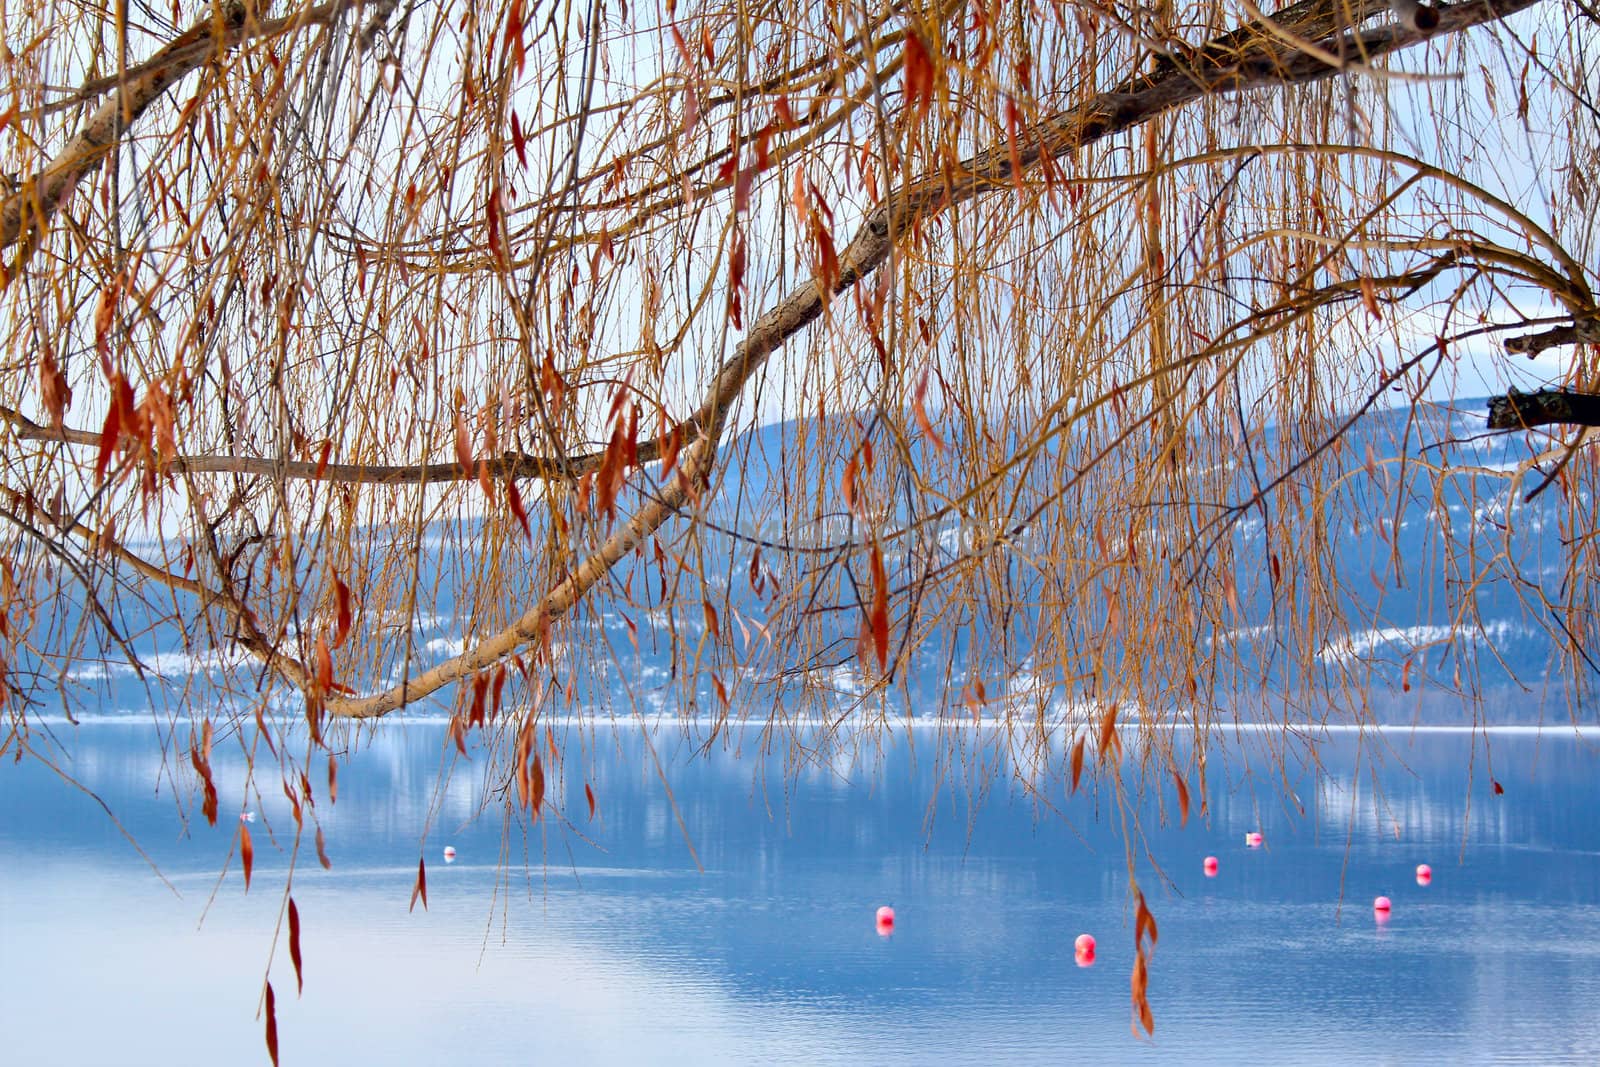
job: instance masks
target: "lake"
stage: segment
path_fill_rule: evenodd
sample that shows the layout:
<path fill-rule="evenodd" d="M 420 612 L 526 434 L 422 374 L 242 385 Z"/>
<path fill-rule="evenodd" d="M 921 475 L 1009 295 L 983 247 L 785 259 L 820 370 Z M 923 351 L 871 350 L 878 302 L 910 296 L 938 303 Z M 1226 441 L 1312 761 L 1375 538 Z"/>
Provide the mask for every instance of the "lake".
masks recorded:
<path fill-rule="evenodd" d="M 1203 815 L 1198 790 L 1187 826 L 1179 826 L 1171 790 L 1121 802 L 1104 776 L 1069 797 L 1059 779 L 1014 778 L 1002 736 L 991 729 L 899 730 L 862 752 L 840 746 L 810 764 L 761 755 L 755 736 L 725 735 L 706 751 L 675 727 L 592 731 L 550 780 L 570 820 L 508 825 L 497 798 L 479 815 L 481 761 L 458 761 L 447 782 L 439 774 L 451 747 L 441 724 L 396 722 L 364 742 L 340 772 L 337 804 L 318 802 L 333 866 L 323 871 L 308 841 L 298 859 L 292 892 L 303 924 L 304 994 L 298 998 L 280 919 L 293 825 L 275 773 L 247 800 L 239 748 L 219 739 L 215 761 L 223 813 L 216 828 L 184 815 L 194 775 L 163 752 L 152 723 L 53 724 L 75 774 L 150 857 L 147 863 L 96 801 L 30 759 L 0 763 L 0 1015 L 9 1063 L 265 1063 L 259 991 L 270 966 L 284 1064 L 554 1061 L 586 1063 L 1355 1062 L 1600 1062 L 1600 738 L 1564 731 L 1332 733 L 1317 746 L 1320 771 L 1297 745 L 1280 758 L 1275 734 L 1242 732 L 1211 753 Z M 1132 1034 L 1128 985 L 1134 945 L 1125 826 L 1139 837 L 1138 878 L 1160 927 L 1149 979 L 1155 1037 Z M 254 881 L 247 894 L 232 852 L 241 808 L 256 809 Z M 428 907 L 408 911 L 419 855 L 427 861 Z M 1100 943 L 1093 967 L 1075 964 L 1073 940 L 1086 931 Z M 892 936 L 879 936 L 873 913 L 887 903 L 898 913 Z M 1394 901 L 1386 923 L 1371 908 L 1379 893 Z M 589 819 L 583 785 L 593 786 L 598 811 Z M 1413 872 L 1426 861 L 1435 875 L 1421 887 Z"/>

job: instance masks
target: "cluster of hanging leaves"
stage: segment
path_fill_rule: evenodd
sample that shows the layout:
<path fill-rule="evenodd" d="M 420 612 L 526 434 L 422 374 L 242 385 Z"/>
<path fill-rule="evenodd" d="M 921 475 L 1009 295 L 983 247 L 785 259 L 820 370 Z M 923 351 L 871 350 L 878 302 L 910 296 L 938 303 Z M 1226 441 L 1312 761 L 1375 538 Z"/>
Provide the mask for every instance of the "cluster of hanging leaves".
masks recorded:
<path fill-rule="evenodd" d="M 1401 571 L 1394 509 L 1449 485 L 1451 447 L 1397 470 L 1344 441 L 1350 412 L 1423 396 L 1465 351 L 1535 304 L 1572 317 L 1592 313 L 1595 143 L 1581 12 L 1544 0 L 1445 5 L 1400 19 L 1379 0 L 1300 0 L 1259 19 L 1219 0 L 1171 4 L 1032 3 L 759 5 L 601 3 L 544 12 L 523 0 L 410 7 L 277 0 L 181 5 L 119 25 L 109 8 L 33 0 L 8 13 L 0 193 L 0 336 L 13 361 L 0 383 L 0 672 L 5 750 L 43 744 L 29 717 L 47 699 L 91 706 L 125 662 L 154 702 L 203 721 L 187 735 L 198 811 L 218 819 L 213 714 L 260 777 L 276 759 L 295 828 L 330 865 L 310 782 L 325 755 L 330 806 L 349 723 L 424 705 L 450 708 L 451 756 L 484 761 L 483 795 L 526 826 L 559 821 L 564 774 L 582 775 L 584 731 L 555 732 L 558 711 L 588 716 L 615 701 L 718 712 L 716 729 L 781 704 L 769 740 L 801 750 L 822 742 L 810 723 L 882 725 L 884 709 L 1005 722 L 1019 750 L 1042 751 L 1063 723 L 1071 740 L 1050 767 L 1071 794 L 1090 778 L 1122 790 L 1135 763 L 1190 817 L 1187 765 L 1166 713 L 1186 708 L 1199 744 L 1238 689 L 1413 691 L 1431 668 L 1467 694 L 1494 647 L 1470 606 L 1486 583 L 1525 581 L 1514 556 L 1457 539 L 1433 561 L 1450 633 L 1400 666 L 1329 651 L 1376 617 Z M 1549 623 L 1576 674 L 1597 634 L 1596 450 L 1574 440 L 1553 480 L 1567 552 Z M 1374 531 L 1383 549 L 1364 597 L 1335 565 L 1340 546 Z M 1151 1032 L 1146 975 L 1155 922 L 1138 894 L 1133 1014 Z M 1566 177 L 1548 209 L 1518 195 L 1506 158 Z M 151 651 L 209 664 L 178 689 L 143 671 Z M 1600 348 L 1578 345 L 1559 366 L 1568 385 L 1600 385 Z M 1392 118 L 1438 113 L 1435 145 Z M 1329 517 L 1358 489 L 1365 531 Z M 247 888 L 258 844 L 241 822 L 237 845 Z M 299 915 L 289 900 L 290 956 L 300 983 Z M 271 985 L 265 991 L 269 1051 L 278 1043 Z M 428 903 L 420 859 L 410 904 Z"/>

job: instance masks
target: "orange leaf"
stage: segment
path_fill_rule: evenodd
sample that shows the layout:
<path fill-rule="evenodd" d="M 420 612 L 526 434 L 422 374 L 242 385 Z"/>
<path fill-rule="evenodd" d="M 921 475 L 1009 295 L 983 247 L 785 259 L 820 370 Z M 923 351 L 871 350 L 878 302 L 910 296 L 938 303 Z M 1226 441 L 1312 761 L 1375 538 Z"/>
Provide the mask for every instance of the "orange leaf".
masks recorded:
<path fill-rule="evenodd" d="M 240 844 L 240 851 L 243 874 L 246 891 L 248 892 L 251 880 L 253 867 L 253 845 L 248 828 L 241 823 L 240 830 L 241 835 Z"/>
<path fill-rule="evenodd" d="M 703 612 L 707 630 L 713 641 L 719 640 L 719 618 L 716 610 L 709 600 L 703 600 Z"/>
<path fill-rule="evenodd" d="M 1083 766 L 1086 736 L 1080 736 L 1074 746 L 1071 757 L 1071 785 L 1070 792 L 1075 793 L 1079 786 Z"/>
<path fill-rule="evenodd" d="M 41 360 L 39 371 L 39 384 L 41 401 L 49 417 L 49 424 L 53 427 L 61 427 L 65 410 L 71 405 L 73 393 L 65 377 L 60 370 L 51 351 L 47 348 Z"/>
<path fill-rule="evenodd" d="M 290 897 L 288 903 L 289 951 L 297 981 L 297 995 L 303 993 L 303 983 L 301 941 L 301 931 L 299 913 L 294 900 Z"/>
<path fill-rule="evenodd" d="M 336 803 L 338 790 L 337 775 L 338 766 L 334 756 L 330 754 L 328 762 L 328 778 L 329 800 L 330 804 Z"/>
<path fill-rule="evenodd" d="M 463 472 L 470 473 L 475 466 L 473 459 L 468 429 L 462 412 L 457 410 L 454 419 L 454 447 L 456 459 Z"/>
<path fill-rule="evenodd" d="M 426 911 L 428 907 L 427 898 L 425 867 L 425 860 L 419 858 L 419 867 L 416 881 L 411 896 L 409 911 L 414 911 L 416 901 L 420 898 Z"/>
<path fill-rule="evenodd" d="M 315 658 L 314 684 L 317 690 L 325 693 L 332 687 L 333 670 L 330 651 L 324 635 L 319 632 L 316 639 Z"/>
<path fill-rule="evenodd" d="M 1116 729 L 1117 703 L 1112 703 L 1104 713 L 1100 726 L 1100 734 L 1098 742 L 1098 757 L 1103 761 L 1116 738 Z"/>
<path fill-rule="evenodd" d="M 269 980 L 265 990 L 265 1040 L 268 1052 L 274 1067 L 279 1064 L 279 1050 L 275 1008 L 275 995 Z"/>
<path fill-rule="evenodd" d="M 331 861 L 325 849 L 325 841 L 323 831 L 319 825 L 316 831 L 315 837 L 316 849 L 319 861 L 321 865 L 324 869 L 331 869 Z"/>
<path fill-rule="evenodd" d="M 928 382 L 928 372 L 925 368 L 913 395 L 912 408 L 918 425 L 940 454 L 946 450 L 945 443 L 934 427 L 924 407 L 924 399 Z"/>
<path fill-rule="evenodd" d="M 538 754 L 534 754 L 529 771 L 529 804 L 535 819 L 539 818 L 545 791 L 545 782 L 541 759 Z"/>
<path fill-rule="evenodd" d="M 1172 773 L 1176 788 L 1180 812 L 1180 826 L 1186 825 L 1190 806 L 1190 795 L 1184 779 L 1175 766 Z"/>

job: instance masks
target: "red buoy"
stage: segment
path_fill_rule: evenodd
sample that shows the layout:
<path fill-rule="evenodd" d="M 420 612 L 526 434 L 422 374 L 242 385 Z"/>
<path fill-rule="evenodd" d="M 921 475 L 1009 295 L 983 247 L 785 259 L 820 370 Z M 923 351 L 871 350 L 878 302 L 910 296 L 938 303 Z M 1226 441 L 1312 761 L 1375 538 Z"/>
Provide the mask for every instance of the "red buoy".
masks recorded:
<path fill-rule="evenodd" d="M 1416 869 L 1416 881 L 1419 886 L 1426 886 L 1431 883 L 1432 875 L 1431 867 L 1427 864 L 1420 864 Z"/>
<path fill-rule="evenodd" d="M 446 846 L 443 851 L 443 858 L 448 863 L 452 862 L 456 859 L 457 853 L 453 846 Z"/>
<path fill-rule="evenodd" d="M 1245 834 L 1245 843 L 1248 848 L 1258 848 L 1262 846 L 1263 842 L 1263 835 L 1259 832 L 1252 831 Z"/>
<path fill-rule="evenodd" d="M 1075 961 L 1079 967 L 1088 967 L 1094 964 L 1096 952 L 1096 942 L 1093 936 L 1087 933 L 1081 933 L 1075 940 Z"/>
<path fill-rule="evenodd" d="M 1380 914 L 1386 916 L 1390 913 L 1392 906 L 1391 900 L 1386 896 L 1378 896 L 1375 900 L 1373 906 L 1375 912 Z"/>
<path fill-rule="evenodd" d="M 895 921 L 895 910 L 890 906 L 886 905 L 878 907 L 875 917 L 875 927 L 880 936 L 888 937 L 893 932 Z"/>
<path fill-rule="evenodd" d="M 1219 862 L 1217 857 L 1213 856 L 1207 856 L 1204 860 L 1203 867 L 1206 877 L 1211 878 L 1216 877 L 1219 871 Z"/>

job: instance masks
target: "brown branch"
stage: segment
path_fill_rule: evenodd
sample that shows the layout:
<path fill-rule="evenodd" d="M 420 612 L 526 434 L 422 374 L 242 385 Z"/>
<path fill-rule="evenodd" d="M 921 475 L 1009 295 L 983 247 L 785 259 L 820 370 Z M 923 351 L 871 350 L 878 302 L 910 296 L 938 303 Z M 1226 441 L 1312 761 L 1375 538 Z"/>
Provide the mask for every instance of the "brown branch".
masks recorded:
<path fill-rule="evenodd" d="M 1600 395 L 1559 389 L 1529 394 L 1512 391 L 1504 395 L 1490 398 L 1487 427 L 1492 430 L 1516 430 L 1557 423 L 1588 426 L 1600 426 Z"/>
<path fill-rule="evenodd" d="M 481 475 L 477 464 L 468 470 L 455 461 L 397 464 L 323 463 L 257 456 L 182 455 L 159 460 L 161 473 L 186 474 L 232 474 L 345 484 L 396 485 L 436 484 L 475 480 Z M 603 450 L 562 457 L 508 451 L 497 457 L 483 457 L 480 461 L 491 477 L 571 482 L 600 467 L 606 454 Z M 10 408 L 0 405 L 0 420 L 10 424 L 19 440 L 99 448 L 100 434 L 79 428 L 45 426 Z M 640 465 L 659 460 L 670 442 L 691 440 L 700 433 L 703 426 L 697 417 L 680 422 L 664 435 L 637 444 Z"/>
<path fill-rule="evenodd" d="M 1170 110 L 1208 95 L 1321 80 L 1339 71 L 1313 54 L 1283 45 L 1259 28 L 1247 28 L 1222 38 L 1227 48 L 1203 48 L 1184 62 L 1134 79 L 1031 126 L 1018 147 L 999 143 L 962 163 L 952 176 L 940 175 L 909 182 L 872 213 L 839 258 L 839 272 L 827 293 L 816 279 L 805 281 L 762 315 L 713 378 L 695 420 L 705 429 L 685 451 L 673 480 L 521 618 L 467 651 L 393 687 L 368 696 L 326 701 L 325 710 L 331 715 L 366 719 L 381 716 L 466 678 L 547 635 L 550 622 L 572 608 L 620 560 L 670 519 L 704 484 L 724 419 L 745 385 L 775 351 L 821 315 L 828 301 L 885 264 L 896 237 L 934 214 L 989 191 L 1011 188 L 1015 158 L 1025 172 L 1112 134 L 1135 128 Z M 1341 28 L 1344 11 L 1359 11 L 1363 18 L 1380 6 L 1340 0 L 1304 0 L 1273 15 L 1275 23 L 1309 39 L 1319 33 L 1319 51 L 1370 60 L 1443 34 L 1457 32 L 1525 10 L 1540 0 L 1483 0 L 1440 8 L 1439 26 L 1432 32 L 1392 25 L 1356 32 Z"/>
<path fill-rule="evenodd" d="M 0 250 L 9 247 L 31 233 L 40 232 L 86 176 L 94 172 L 115 148 L 133 122 L 185 76 L 245 40 L 273 36 L 304 27 L 331 24 L 348 5 L 342 0 L 333 1 L 286 17 L 257 22 L 249 18 L 243 3 L 227 3 L 215 23 L 209 14 L 145 62 L 125 73 L 118 88 L 99 106 L 57 156 L 38 174 L 21 182 L 18 188 L 0 204 Z"/>
<path fill-rule="evenodd" d="M 1537 333 L 1517 336 L 1505 340 L 1505 347 L 1508 352 L 1534 356 L 1551 347 L 1589 343 L 1600 344 L 1600 315 L 1586 315 L 1575 319 L 1573 323 Z"/>

